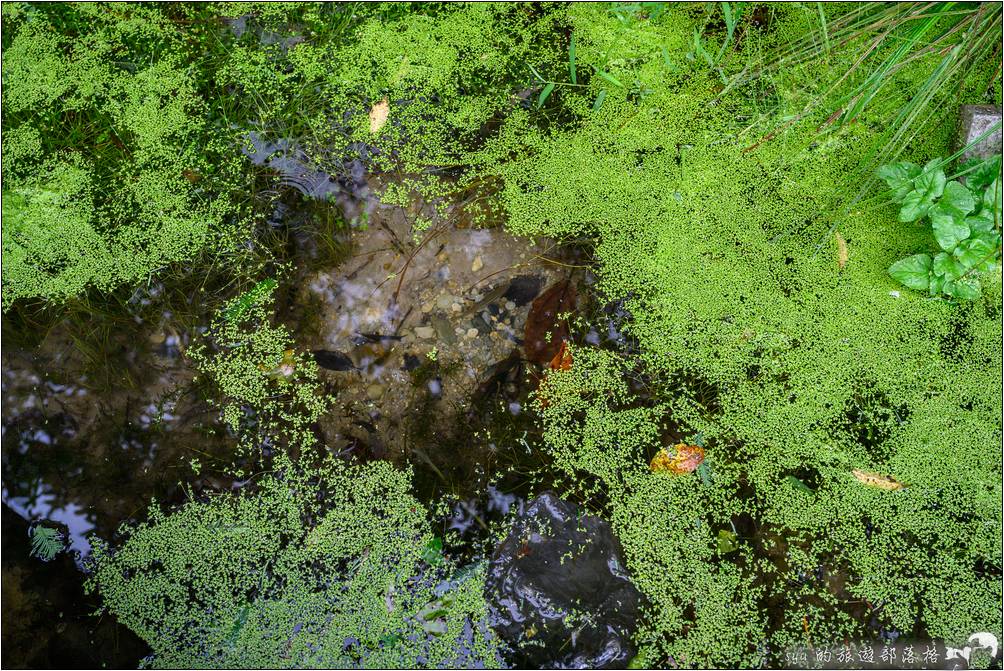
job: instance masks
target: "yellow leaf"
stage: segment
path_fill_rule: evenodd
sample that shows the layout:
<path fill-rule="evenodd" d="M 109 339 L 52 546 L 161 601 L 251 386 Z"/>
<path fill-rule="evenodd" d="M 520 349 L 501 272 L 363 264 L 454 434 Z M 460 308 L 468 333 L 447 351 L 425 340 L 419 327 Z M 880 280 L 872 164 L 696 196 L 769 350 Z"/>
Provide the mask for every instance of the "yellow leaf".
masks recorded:
<path fill-rule="evenodd" d="M 663 448 L 653 457 L 650 463 L 650 470 L 654 472 L 669 472 L 677 475 L 692 472 L 704 461 L 704 452 L 703 448 L 680 443 L 672 448 Z"/>
<path fill-rule="evenodd" d="M 877 473 L 853 468 L 852 473 L 857 480 L 865 485 L 885 490 L 895 490 L 902 489 L 904 485 L 890 477 L 883 476 Z"/>
<path fill-rule="evenodd" d="M 843 270 L 847 263 L 849 258 L 849 253 L 847 243 L 839 231 L 835 231 L 838 255 L 838 266 L 840 270 Z"/>
<path fill-rule="evenodd" d="M 389 115 L 389 102 L 387 98 L 384 99 L 373 105 L 369 113 L 370 133 L 377 133 L 385 124 Z"/>

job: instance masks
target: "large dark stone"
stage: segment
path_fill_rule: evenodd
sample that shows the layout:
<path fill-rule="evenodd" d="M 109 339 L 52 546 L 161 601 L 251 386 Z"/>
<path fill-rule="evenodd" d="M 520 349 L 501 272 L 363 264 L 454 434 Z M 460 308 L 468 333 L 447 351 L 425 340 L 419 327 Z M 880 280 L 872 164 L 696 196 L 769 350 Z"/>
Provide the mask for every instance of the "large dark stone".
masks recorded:
<path fill-rule="evenodd" d="M 622 560 L 619 544 L 606 522 L 596 517 L 582 514 L 576 506 L 547 491 L 531 502 L 508 536 L 496 549 L 490 566 L 486 590 L 495 630 L 513 649 L 512 665 L 525 668 L 625 668 L 635 651 L 630 640 L 638 618 L 641 596 L 631 582 Z"/>

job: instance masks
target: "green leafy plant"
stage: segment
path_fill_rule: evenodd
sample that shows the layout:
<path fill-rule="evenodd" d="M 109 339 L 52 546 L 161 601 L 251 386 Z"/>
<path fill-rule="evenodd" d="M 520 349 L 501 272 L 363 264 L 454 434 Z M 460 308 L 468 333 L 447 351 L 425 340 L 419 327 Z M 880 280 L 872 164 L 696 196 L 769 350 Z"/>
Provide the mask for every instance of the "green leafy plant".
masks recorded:
<path fill-rule="evenodd" d="M 929 292 L 931 296 L 946 295 L 954 298 L 971 300 L 981 296 L 981 286 L 978 274 L 994 270 L 1001 253 L 1001 185 L 1000 180 L 1001 156 L 997 156 L 971 166 L 967 184 L 946 177 L 939 158 L 922 167 L 909 161 L 882 166 L 877 173 L 892 189 L 893 200 L 901 205 L 899 219 L 903 222 L 911 222 L 926 218 L 930 221 L 935 239 L 941 251 L 934 255 L 922 253 L 899 260 L 889 268 L 889 275 L 909 288 Z"/>
<path fill-rule="evenodd" d="M 44 561 L 50 561 L 60 552 L 65 548 L 64 536 L 59 530 L 51 527 L 38 525 L 34 527 L 31 532 L 31 545 L 30 554 Z"/>

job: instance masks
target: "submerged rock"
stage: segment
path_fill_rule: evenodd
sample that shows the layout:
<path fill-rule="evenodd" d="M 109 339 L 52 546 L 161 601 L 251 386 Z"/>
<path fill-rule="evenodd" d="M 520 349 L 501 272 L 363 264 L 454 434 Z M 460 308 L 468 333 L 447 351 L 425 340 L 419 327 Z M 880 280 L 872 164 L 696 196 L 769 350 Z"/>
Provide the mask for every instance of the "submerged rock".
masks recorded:
<path fill-rule="evenodd" d="M 582 514 L 575 505 L 561 500 L 554 493 L 546 492 L 531 502 L 508 536 L 496 549 L 489 570 L 486 592 L 496 631 L 514 650 L 513 666 L 527 668 L 625 668 L 635 651 L 630 639 L 639 615 L 641 596 L 632 583 L 621 559 L 619 544 L 606 522 L 596 517 Z"/>

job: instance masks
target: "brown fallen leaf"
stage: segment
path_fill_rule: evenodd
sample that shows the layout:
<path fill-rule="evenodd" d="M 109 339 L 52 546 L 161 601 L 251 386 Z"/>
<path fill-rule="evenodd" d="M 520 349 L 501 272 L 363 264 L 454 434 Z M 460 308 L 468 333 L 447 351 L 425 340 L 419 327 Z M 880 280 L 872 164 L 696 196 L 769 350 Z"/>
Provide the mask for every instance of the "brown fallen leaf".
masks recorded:
<path fill-rule="evenodd" d="M 551 370 L 561 370 L 566 371 L 571 369 L 573 361 L 572 355 L 567 346 L 567 341 L 562 341 L 559 351 L 550 362 L 549 366 Z"/>
<path fill-rule="evenodd" d="M 389 102 L 386 97 L 372 106 L 369 112 L 369 123 L 370 133 L 377 133 L 386 124 L 389 114 Z"/>
<path fill-rule="evenodd" d="M 838 257 L 838 266 L 839 270 L 843 270 L 848 262 L 849 254 L 847 243 L 839 231 L 835 231 L 835 236 L 837 245 Z"/>
<path fill-rule="evenodd" d="M 667 472 L 678 475 L 692 472 L 698 468 L 704 459 L 704 451 L 701 447 L 680 443 L 671 448 L 662 448 L 653 458 L 650 463 L 650 471 L 655 472 Z"/>
<path fill-rule="evenodd" d="M 904 485 L 890 477 L 884 476 L 874 472 L 857 469 L 853 469 L 852 473 L 856 479 L 864 485 L 886 490 L 894 490 L 903 489 Z"/>
<path fill-rule="evenodd" d="M 562 280 L 549 288 L 535 299 L 528 314 L 524 335 L 524 351 L 528 360 L 541 365 L 546 365 L 557 355 L 569 333 L 568 324 L 558 318 L 559 314 L 575 312 L 577 294 L 574 286 L 567 280 Z"/>

